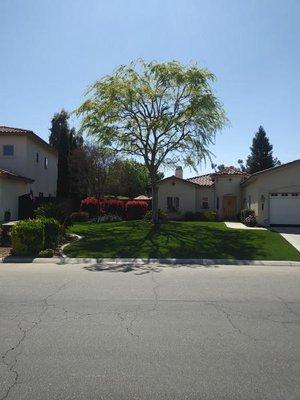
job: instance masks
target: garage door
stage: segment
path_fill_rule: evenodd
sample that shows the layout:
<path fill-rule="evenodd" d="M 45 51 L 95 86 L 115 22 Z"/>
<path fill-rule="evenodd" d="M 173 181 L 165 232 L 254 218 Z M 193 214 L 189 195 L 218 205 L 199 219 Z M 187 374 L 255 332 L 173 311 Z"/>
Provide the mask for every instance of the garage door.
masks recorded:
<path fill-rule="evenodd" d="M 272 193 L 270 196 L 270 224 L 287 225 L 300 225 L 300 193 Z"/>

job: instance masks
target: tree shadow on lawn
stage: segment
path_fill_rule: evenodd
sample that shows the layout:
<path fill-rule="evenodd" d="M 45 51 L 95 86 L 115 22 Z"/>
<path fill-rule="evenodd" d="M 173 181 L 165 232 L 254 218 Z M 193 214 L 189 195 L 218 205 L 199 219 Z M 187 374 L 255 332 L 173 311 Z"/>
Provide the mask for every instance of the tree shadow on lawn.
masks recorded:
<path fill-rule="evenodd" d="M 264 231 L 253 231 L 228 229 L 220 223 L 212 224 L 189 223 L 189 224 L 170 222 L 156 226 L 140 223 L 116 225 L 93 231 L 85 232 L 83 239 L 71 245 L 68 256 L 111 257 L 144 258 L 203 258 L 236 259 L 269 259 L 273 252 L 271 235 L 276 235 L 273 240 L 277 239 L 277 234 Z"/>
<path fill-rule="evenodd" d="M 171 229 L 165 229 L 164 224 L 157 228 L 151 229 L 144 239 L 144 243 L 150 243 L 149 250 L 149 258 L 161 258 L 165 257 L 176 258 L 204 258 L 209 259 L 213 258 L 224 259 L 254 259 L 265 258 L 267 255 L 263 247 L 264 240 L 263 236 L 260 241 L 252 232 L 234 230 L 230 230 L 198 225 L 185 227 L 183 225 L 173 224 Z"/>

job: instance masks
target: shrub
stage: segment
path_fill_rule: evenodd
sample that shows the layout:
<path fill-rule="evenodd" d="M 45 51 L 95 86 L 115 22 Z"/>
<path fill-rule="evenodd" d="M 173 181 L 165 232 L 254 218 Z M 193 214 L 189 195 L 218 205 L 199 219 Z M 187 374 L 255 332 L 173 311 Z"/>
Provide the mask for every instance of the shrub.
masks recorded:
<path fill-rule="evenodd" d="M 117 215 L 124 218 L 125 212 L 125 206 L 126 202 L 121 200 L 109 198 L 98 199 L 94 197 L 89 197 L 81 201 L 81 210 L 89 213 L 89 217 L 94 217 L 98 216 L 98 212 L 100 212 L 100 215 L 111 214 Z"/>
<path fill-rule="evenodd" d="M 21 221 L 16 224 L 12 227 L 12 234 L 11 232 L 12 240 L 12 250 L 13 254 L 20 255 L 35 255 L 39 253 L 44 247 L 44 227 L 43 223 L 39 220 L 29 220 L 25 221 Z"/>
<path fill-rule="evenodd" d="M 44 249 L 52 248 L 56 248 L 60 240 L 60 237 L 62 233 L 62 227 L 60 223 L 56 219 L 52 218 L 42 218 L 38 220 L 43 224 L 44 232 Z"/>
<path fill-rule="evenodd" d="M 204 214 L 205 213 L 199 212 L 193 212 L 189 211 L 184 214 L 183 220 L 188 221 L 201 221 L 206 220 Z"/>
<path fill-rule="evenodd" d="M 84 222 L 88 221 L 89 217 L 89 216 L 88 212 L 82 211 L 80 212 L 75 212 L 71 214 L 70 219 L 72 223 L 75 222 Z"/>
<path fill-rule="evenodd" d="M 246 218 L 250 216 L 254 216 L 255 218 L 255 211 L 250 209 L 243 209 L 242 211 L 241 209 L 240 215 L 240 219 L 242 223 L 244 223 Z"/>
<path fill-rule="evenodd" d="M 247 226 L 253 227 L 256 226 L 257 223 L 255 215 L 251 214 L 253 215 L 248 215 L 244 220 L 244 224 Z"/>
<path fill-rule="evenodd" d="M 208 210 L 210 211 L 205 211 L 201 214 L 203 215 L 203 220 L 205 221 L 209 221 L 214 222 L 212 221 L 217 221 L 217 212 L 212 210 Z"/>
<path fill-rule="evenodd" d="M 98 215 L 98 204 L 100 207 L 100 199 L 98 202 L 98 199 L 94 197 L 88 197 L 81 201 L 81 210 L 88 213 L 90 217 L 94 217 Z"/>
<path fill-rule="evenodd" d="M 145 215 L 148 210 L 148 206 L 147 202 L 141 201 L 136 201 L 132 200 L 134 201 L 128 201 L 126 204 L 126 219 L 129 220 L 136 220 L 144 218 Z"/>
<path fill-rule="evenodd" d="M 167 219 L 167 214 L 163 211 L 162 210 L 158 210 L 158 218 L 160 222 L 166 221 Z M 151 222 L 152 220 L 152 210 L 148 210 L 150 211 L 147 211 L 144 217 L 144 220 L 147 221 Z"/>
<path fill-rule="evenodd" d="M 54 255 L 54 250 L 52 249 L 44 249 L 46 250 L 41 250 L 38 255 L 39 258 L 52 258 Z"/>
<path fill-rule="evenodd" d="M 38 218 L 54 218 L 59 221 L 61 221 L 64 219 L 64 215 L 63 211 L 59 205 L 55 203 L 45 203 L 38 207 L 34 212 L 35 217 Z"/>
<path fill-rule="evenodd" d="M 103 214 L 112 214 L 117 215 L 120 217 L 124 217 L 125 213 L 125 202 L 121 200 L 115 199 L 106 199 L 102 201 L 101 202 L 101 209 Z"/>

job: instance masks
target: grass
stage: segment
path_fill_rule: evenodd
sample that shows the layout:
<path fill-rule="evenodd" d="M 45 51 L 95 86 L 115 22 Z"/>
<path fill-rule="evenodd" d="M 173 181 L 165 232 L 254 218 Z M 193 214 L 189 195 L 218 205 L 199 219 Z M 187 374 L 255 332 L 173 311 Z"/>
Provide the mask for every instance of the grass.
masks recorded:
<path fill-rule="evenodd" d="M 122 222 L 96 224 L 88 223 L 78 223 L 70 227 L 69 231 L 83 236 L 82 240 L 73 243 L 64 250 L 69 257 L 94 257 L 101 258 L 105 257 L 150 258 L 205 258 L 267 260 L 289 260 L 300 261 L 300 253 L 276 232 L 260 230 L 247 230 L 229 229 L 223 222 L 166 222 L 157 227 L 142 221 L 126 221 Z"/>

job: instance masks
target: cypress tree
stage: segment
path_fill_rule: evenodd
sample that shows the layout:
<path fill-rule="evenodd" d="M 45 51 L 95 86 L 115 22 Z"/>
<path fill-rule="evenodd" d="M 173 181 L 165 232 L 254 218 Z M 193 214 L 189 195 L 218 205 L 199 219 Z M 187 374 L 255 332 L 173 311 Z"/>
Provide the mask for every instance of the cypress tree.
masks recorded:
<path fill-rule="evenodd" d="M 277 159 L 273 157 L 273 146 L 271 145 L 264 129 L 261 125 L 253 138 L 252 146 L 250 147 L 251 153 L 247 159 L 247 172 L 252 173 L 250 174 L 267 169 L 275 166 L 281 163 Z"/>

